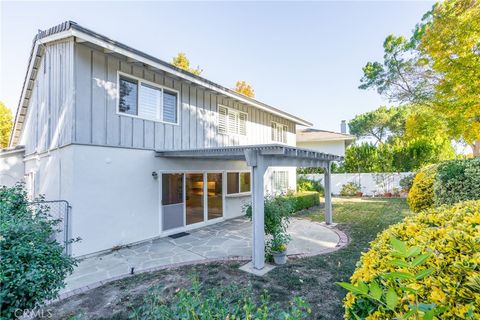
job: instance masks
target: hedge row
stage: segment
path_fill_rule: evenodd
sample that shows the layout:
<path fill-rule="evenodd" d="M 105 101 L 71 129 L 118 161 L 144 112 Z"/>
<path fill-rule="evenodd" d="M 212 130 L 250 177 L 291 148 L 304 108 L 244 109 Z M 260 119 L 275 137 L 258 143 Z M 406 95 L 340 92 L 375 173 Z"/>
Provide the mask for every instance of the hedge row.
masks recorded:
<path fill-rule="evenodd" d="M 480 199 L 480 158 L 473 158 L 475 159 L 451 161 L 441 163 L 439 166 L 434 185 L 434 191 L 435 195 L 434 199 L 437 206 L 444 204 L 452 204 L 466 200 L 473 200 Z"/>
<path fill-rule="evenodd" d="M 452 204 L 467 200 L 475 200 L 480 199 L 480 157 L 466 160 L 456 160 L 448 161 L 435 165 L 425 167 L 418 172 L 414 179 L 413 185 L 410 191 L 407 199 L 410 207 L 413 212 L 418 212 L 435 206 L 439 206 L 445 204 Z"/>
<path fill-rule="evenodd" d="M 345 298 L 345 319 L 480 319 L 480 243 L 479 239 L 480 221 L 480 201 L 466 201 L 453 206 L 444 206 L 426 210 L 407 218 L 402 222 L 392 226 L 383 232 L 371 243 L 369 251 L 363 254 L 356 270 L 351 278 L 351 284 L 341 285 L 350 291 Z"/>
<path fill-rule="evenodd" d="M 291 199 L 294 212 L 320 205 L 320 194 L 317 192 L 300 192 L 296 193 L 287 195 L 288 198 Z"/>

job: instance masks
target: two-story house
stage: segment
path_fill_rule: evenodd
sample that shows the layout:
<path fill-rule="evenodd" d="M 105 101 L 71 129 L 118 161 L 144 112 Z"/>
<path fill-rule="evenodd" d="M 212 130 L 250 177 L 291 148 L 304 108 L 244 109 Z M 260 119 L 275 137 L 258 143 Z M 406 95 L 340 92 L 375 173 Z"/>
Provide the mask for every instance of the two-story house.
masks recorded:
<path fill-rule="evenodd" d="M 80 256 L 110 249 L 114 247 L 169 235 L 241 215 L 243 206 L 250 201 L 252 185 L 251 168 L 232 153 L 235 146 L 277 145 L 269 149 L 270 154 L 286 149 L 280 146 L 296 146 L 296 125 L 310 126 L 309 122 L 173 66 L 163 61 L 89 30 L 73 22 L 67 22 L 37 34 L 35 38 L 10 143 L 10 153 L 22 161 L 27 189 L 32 197 L 42 194 L 49 200 L 67 200 L 71 207 L 69 233 L 71 237 L 81 237 L 82 241 L 72 244 L 71 253 Z M 267 194 L 296 188 L 295 167 L 290 166 L 269 168 L 264 175 Z M 217 156 L 206 157 L 193 153 L 189 157 L 175 156 L 174 151 L 215 150 Z"/>

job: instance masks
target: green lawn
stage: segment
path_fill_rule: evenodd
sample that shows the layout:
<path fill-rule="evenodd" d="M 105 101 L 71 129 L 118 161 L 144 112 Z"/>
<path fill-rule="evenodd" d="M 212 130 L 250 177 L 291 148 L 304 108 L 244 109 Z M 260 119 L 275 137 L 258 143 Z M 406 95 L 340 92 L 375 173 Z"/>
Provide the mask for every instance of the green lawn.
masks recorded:
<path fill-rule="evenodd" d="M 295 295 L 304 297 L 312 307 L 312 319 L 341 319 L 343 315 L 342 300 L 345 292 L 334 283 L 338 281 L 348 281 L 362 252 L 366 250 L 370 241 L 374 239 L 377 233 L 400 220 L 409 212 L 405 200 L 401 199 L 334 199 L 334 221 L 338 223 L 338 227 L 350 237 L 349 245 L 334 253 L 295 260 L 284 266 L 276 268 L 264 277 L 256 277 L 238 270 L 240 262 L 218 263 L 184 267 L 171 270 L 164 270 L 147 274 L 142 274 L 111 283 L 74 297 L 65 300 L 49 307 L 54 318 L 66 319 L 72 316 L 81 319 L 93 318 L 116 319 L 126 318 L 131 311 L 142 303 L 145 292 L 151 285 L 160 285 L 164 288 L 162 293 L 167 301 L 178 288 L 189 287 L 193 276 L 197 276 L 203 287 L 206 288 L 229 284 L 237 284 L 243 286 L 251 285 L 255 293 L 259 295 L 266 289 L 274 302 L 285 304 Z M 300 215 L 316 221 L 323 221 L 323 209 L 315 209 Z"/>

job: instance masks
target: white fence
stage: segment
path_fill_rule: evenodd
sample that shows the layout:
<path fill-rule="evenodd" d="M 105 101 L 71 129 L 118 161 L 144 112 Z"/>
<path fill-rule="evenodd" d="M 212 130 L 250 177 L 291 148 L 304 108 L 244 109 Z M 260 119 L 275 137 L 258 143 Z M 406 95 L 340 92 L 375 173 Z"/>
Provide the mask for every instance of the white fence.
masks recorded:
<path fill-rule="evenodd" d="M 332 174 L 332 193 L 335 195 L 339 195 L 343 185 L 350 182 L 353 182 L 360 186 L 361 192 L 365 195 L 381 195 L 387 192 L 392 192 L 396 188 L 400 189 L 399 181 L 404 177 L 412 174 L 412 172 L 401 172 L 399 173 L 340 173 Z M 323 184 L 324 177 L 323 174 L 305 174 L 300 176 L 312 180 L 319 181 Z"/>

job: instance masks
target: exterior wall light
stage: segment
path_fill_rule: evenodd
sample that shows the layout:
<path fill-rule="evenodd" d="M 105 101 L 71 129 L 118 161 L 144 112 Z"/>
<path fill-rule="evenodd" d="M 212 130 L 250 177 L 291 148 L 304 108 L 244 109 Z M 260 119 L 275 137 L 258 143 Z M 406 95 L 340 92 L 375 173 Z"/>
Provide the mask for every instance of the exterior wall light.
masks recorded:
<path fill-rule="evenodd" d="M 152 172 L 152 176 L 154 179 L 158 179 L 158 173 L 154 171 Z"/>

